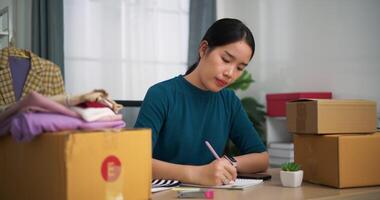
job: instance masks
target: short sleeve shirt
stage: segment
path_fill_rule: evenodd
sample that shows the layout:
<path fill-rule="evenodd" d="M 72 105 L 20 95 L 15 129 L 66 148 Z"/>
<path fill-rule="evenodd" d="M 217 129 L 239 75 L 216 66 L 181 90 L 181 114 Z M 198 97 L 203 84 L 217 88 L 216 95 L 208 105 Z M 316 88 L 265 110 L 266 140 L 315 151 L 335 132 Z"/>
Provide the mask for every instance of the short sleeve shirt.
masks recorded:
<path fill-rule="evenodd" d="M 178 164 L 195 165 L 201 165 L 210 163 L 215 159 L 205 144 L 205 140 L 209 142 L 220 156 L 223 155 L 224 150 L 229 138 L 230 138 L 239 149 L 242 154 L 255 153 L 259 153 L 265 151 L 265 147 L 259 137 L 252 123 L 249 119 L 238 98 L 232 90 L 228 89 L 224 89 L 218 92 L 205 91 L 198 88 L 191 84 L 181 75 L 172 79 L 156 84 L 149 89 L 145 97 L 136 122 L 135 127 L 143 127 L 152 129 L 153 158 L 164 161 Z"/>

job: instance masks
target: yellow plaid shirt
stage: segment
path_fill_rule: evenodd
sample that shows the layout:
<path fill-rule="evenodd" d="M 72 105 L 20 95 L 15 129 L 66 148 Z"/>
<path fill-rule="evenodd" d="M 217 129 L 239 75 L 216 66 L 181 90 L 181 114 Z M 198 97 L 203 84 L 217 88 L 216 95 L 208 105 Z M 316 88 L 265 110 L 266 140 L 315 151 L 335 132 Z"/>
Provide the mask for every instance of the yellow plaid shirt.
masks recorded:
<path fill-rule="evenodd" d="M 11 73 L 9 64 L 8 60 L 9 56 L 29 58 L 31 61 L 31 66 L 26 80 L 23 89 L 21 98 L 28 94 L 32 91 L 35 91 L 43 95 L 48 96 L 52 96 L 64 93 L 64 84 L 60 69 L 57 65 L 47 60 L 41 58 L 29 51 L 10 47 L 1 50 L 0 55 L 0 106 L 15 103 L 16 99 L 13 86 Z"/>

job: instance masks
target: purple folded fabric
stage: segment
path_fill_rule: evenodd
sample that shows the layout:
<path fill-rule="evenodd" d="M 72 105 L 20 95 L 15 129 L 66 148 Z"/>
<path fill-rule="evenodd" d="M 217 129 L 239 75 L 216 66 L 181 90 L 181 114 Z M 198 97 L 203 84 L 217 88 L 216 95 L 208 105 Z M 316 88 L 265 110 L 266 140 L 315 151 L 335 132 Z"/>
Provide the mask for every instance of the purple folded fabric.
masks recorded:
<path fill-rule="evenodd" d="M 81 117 L 77 113 L 62 105 L 56 102 L 49 99 L 49 98 L 38 93 L 33 91 L 26 96 L 20 101 L 16 103 L 6 110 L 0 114 L 0 121 L 10 117 L 18 112 L 23 111 L 26 109 L 35 107 L 45 111 L 45 112 L 58 113 L 69 116 L 76 117 Z"/>
<path fill-rule="evenodd" d="M 111 128 L 121 128 L 125 127 L 125 122 L 121 120 L 113 121 L 108 121 L 86 122 L 81 119 L 64 115 L 51 113 L 30 113 L 24 112 L 14 116 L 10 124 L 10 130 L 12 137 L 18 141 L 29 141 L 38 135 L 45 132 L 53 132 L 67 130 L 77 130 L 75 129 L 89 130 Z"/>
<path fill-rule="evenodd" d="M 5 123 L 0 123 L 0 136 L 8 134 L 9 128 L 8 130 L 9 124 L 7 123 L 11 123 L 13 117 L 19 113 L 26 111 L 35 111 L 55 113 L 59 113 L 63 115 L 80 118 L 80 115 L 66 107 L 58 103 L 53 101 L 46 97 L 36 92 L 31 92 L 20 101 L 14 104 L 0 114 L 0 122 L 8 121 Z"/>

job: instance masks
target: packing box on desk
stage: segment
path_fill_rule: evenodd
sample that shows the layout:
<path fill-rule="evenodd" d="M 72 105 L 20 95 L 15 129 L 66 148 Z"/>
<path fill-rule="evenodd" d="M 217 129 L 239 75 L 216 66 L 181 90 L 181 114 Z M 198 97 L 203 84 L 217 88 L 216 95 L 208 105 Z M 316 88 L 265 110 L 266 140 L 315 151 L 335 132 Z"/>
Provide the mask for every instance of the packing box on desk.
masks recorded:
<path fill-rule="evenodd" d="M 151 129 L 131 129 L 118 132 L 108 131 L 77 132 L 69 133 L 56 133 L 44 134 L 27 143 L 17 143 L 9 136 L 0 138 L 0 199 L 5 200 L 31 199 L 46 200 L 74 200 L 97 199 L 101 200 L 108 199 L 150 199 L 152 170 L 151 155 Z"/>
<path fill-rule="evenodd" d="M 298 92 L 296 93 L 284 93 L 268 94 L 266 95 L 267 107 L 267 115 L 273 117 L 282 117 L 286 116 L 286 102 L 294 100 L 307 98 L 320 99 L 331 99 L 332 97 L 332 93 L 330 92 Z"/>
<path fill-rule="evenodd" d="M 314 183 L 332 186 L 338 188 L 356 187 L 363 186 L 380 185 L 380 161 L 379 157 L 380 153 L 380 132 L 376 133 L 368 134 L 323 135 L 304 135 L 294 134 L 295 156 L 295 162 L 301 165 L 304 172 L 304 180 Z"/>
<path fill-rule="evenodd" d="M 306 99 L 302 100 L 298 100 L 287 103 L 287 115 L 288 131 L 295 133 L 322 134 L 345 133 L 371 133 L 376 132 L 376 103 L 372 101 L 362 100 L 335 100 L 319 99 L 317 100 Z"/>

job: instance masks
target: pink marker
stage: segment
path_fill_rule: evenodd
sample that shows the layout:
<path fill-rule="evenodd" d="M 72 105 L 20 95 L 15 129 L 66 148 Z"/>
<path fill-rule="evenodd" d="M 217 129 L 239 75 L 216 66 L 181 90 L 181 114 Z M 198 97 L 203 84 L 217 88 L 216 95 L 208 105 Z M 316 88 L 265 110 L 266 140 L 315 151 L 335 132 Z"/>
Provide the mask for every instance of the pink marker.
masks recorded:
<path fill-rule="evenodd" d="M 204 189 L 197 191 L 178 191 L 177 194 L 177 198 L 200 198 L 213 199 L 214 197 L 214 191 L 211 189 L 202 190 Z"/>

